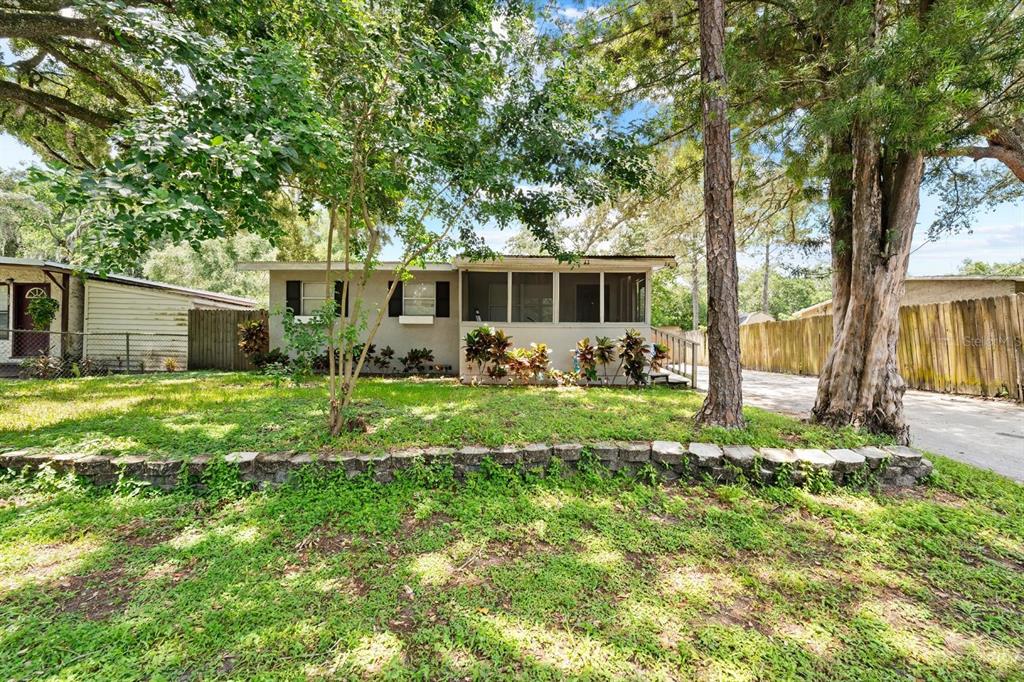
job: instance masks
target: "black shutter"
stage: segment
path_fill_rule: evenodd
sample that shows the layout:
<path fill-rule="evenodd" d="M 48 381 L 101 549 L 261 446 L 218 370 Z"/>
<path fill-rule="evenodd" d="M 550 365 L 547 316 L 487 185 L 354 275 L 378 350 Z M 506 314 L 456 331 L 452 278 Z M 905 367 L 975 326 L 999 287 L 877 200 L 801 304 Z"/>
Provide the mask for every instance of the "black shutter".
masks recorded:
<path fill-rule="evenodd" d="M 290 309 L 294 315 L 301 315 L 301 281 L 290 280 L 286 282 L 286 308 Z"/>
<path fill-rule="evenodd" d="M 388 304 L 388 313 L 389 317 L 398 317 L 402 315 L 403 303 L 402 299 L 403 295 L 403 287 L 402 282 L 398 282 L 394 292 Z M 394 281 L 389 281 L 388 285 L 389 290 Z"/>
<path fill-rule="evenodd" d="M 450 316 L 450 282 L 446 281 L 437 281 L 435 287 L 435 305 L 436 317 L 446 318 Z"/>
<path fill-rule="evenodd" d="M 334 300 L 338 310 L 344 310 L 343 315 L 348 318 L 349 312 L 349 308 L 348 301 L 349 297 L 346 293 L 344 304 L 342 304 L 343 280 L 339 280 L 335 281 L 334 294 Z M 350 282 L 349 289 L 352 286 Z"/>

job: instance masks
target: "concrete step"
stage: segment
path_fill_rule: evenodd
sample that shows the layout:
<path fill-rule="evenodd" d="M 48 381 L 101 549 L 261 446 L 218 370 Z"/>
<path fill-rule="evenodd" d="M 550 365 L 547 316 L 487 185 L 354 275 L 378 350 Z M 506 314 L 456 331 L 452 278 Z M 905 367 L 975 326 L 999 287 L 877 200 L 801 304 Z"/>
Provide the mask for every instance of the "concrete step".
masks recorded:
<path fill-rule="evenodd" d="M 690 383 L 688 378 L 666 369 L 663 369 L 649 374 L 650 380 L 652 384 L 662 384 L 667 385 L 672 388 L 688 388 Z"/>

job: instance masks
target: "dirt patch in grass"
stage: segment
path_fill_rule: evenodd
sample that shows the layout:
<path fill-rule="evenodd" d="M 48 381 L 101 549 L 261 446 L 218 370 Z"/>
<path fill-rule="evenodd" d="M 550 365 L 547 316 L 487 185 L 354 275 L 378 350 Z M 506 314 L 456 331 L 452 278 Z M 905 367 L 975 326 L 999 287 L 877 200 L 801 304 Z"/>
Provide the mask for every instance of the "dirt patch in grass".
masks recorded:
<path fill-rule="evenodd" d="M 633 551 L 627 551 L 623 553 L 625 559 L 635 572 L 640 575 L 650 577 L 656 572 L 657 568 L 655 555 Z"/>
<path fill-rule="evenodd" d="M 81 576 L 72 576 L 64 578 L 56 583 L 62 593 L 67 593 L 57 608 L 58 613 L 78 614 L 90 621 L 104 620 L 120 610 L 131 598 L 134 591 L 134 586 L 126 582 L 126 571 L 122 563 L 105 570 L 92 572 Z"/>
<path fill-rule="evenodd" d="M 886 495 L 894 500 L 905 501 L 909 500 L 936 503 L 955 508 L 963 508 L 969 503 L 966 499 L 946 490 L 927 486 L 915 486 L 886 491 Z"/>
<path fill-rule="evenodd" d="M 981 545 L 980 550 L 983 557 L 988 561 L 1006 569 L 1024 574 L 1024 561 L 1016 557 L 1006 556 L 996 553 L 989 545 Z"/>
<path fill-rule="evenodd" d="M 198 557 L 192 557 L 184 564 L 179 564 L 175 562 L 166 562 L 152 567 L 144 576 L 144 580 L 155 580 L 168 579 L 171 585 L 176 585 L 185 580 L 192 577 L 196 571 L 196 567 L 198 563 Z"/>
<path fill-rule="evenodd" d="M 312 554 L 323 556 L 328 556 L 340 553 L 350 546 L 352 539 L 349 533 L 336 531 L 327 525 L 320 525 L 315 528 L 294 547 L 302 564 L 307 565 L 310 561 Z"/>
<path fill-rule="evenodd" d="M 170 519 L 158 519 L 154 521 L 149 521 L 139 518 L 115 528 L 115 532 L 119 541 L 131 547 L 147 549 L 167 541 L 177 533 L 177 529 L 169 523 Z"/>
<path fill-rule="evenodd" d="M 755 614 L 761 613 L 764 609 L 763 605 L 759 604 L 753 599 L 744 595 L 740 595 L 707 619 L 709 623 L 727 627 L 736 626 L 746 629 L 753 629 L 766 637 L 770 637 L 772 633 L 766 626 L 759 621 Z"/>
<path fill-rule="evenodd" d="M 451 523 L 454 519 L 446 513 L 440 512 L 436 512 L 425 518 L 418 518 L 413 514 L 409 514 L 404 517 L 401 522 L 396 537 L 397 540 L 403 540 L 411 538 L 422 532 L 440 524 Z"/>
<path fill-rule="evenodd" d="M 489 543 L 485 550 L 472 555 L 454 569 L 450 582 L 456 585 L 471 587 L 486 585 L 492 586 L 491 581 L 485 576 L 491 569 L 511 563 L 517 555 L 511 547 L 500 543 Z"/>

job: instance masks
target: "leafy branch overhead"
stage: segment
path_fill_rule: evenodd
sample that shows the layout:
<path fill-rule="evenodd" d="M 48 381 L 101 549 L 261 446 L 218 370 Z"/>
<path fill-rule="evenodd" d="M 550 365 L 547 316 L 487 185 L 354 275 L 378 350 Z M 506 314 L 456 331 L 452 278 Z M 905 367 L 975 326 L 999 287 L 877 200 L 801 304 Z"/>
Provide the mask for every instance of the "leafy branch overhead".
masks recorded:
<path fill-rule="evenodd" d="M 470 226 L 492 221 L 500 226 L 518 219 L 549 240 L 552 217 L 597 204 L 618 187 L 638 184 L 646 173 L 646 161 L 627 136 L 600 122 L 594 111 L 574 103 L 568 66 L 552 65 L 540 79 L 535 68 L 543 47 L 531 35 L 528 18 L 482 2 L 474 13 L 433 14 L 415 2 L 335 8 L 327 17 L 309 17 L 302 42 L 290 33 L 240 45 L 212 41 L 187 56 L 195 88 L 166 97 L 119 126 L 110 141 L 118 154 L 94 168 L 58 170 L 52 175 L 64 199 L 90 205 L 96 211 L 93 248 L 104 253 L 108 263 L 136 256 L 156 238 L 168 237 L 193 243 L 242 229 L 275 239 L 278 230 L 270 199 L 284 189 L 305 213 L 366 188 L 366 215 L 357 210 L 355 220 L 387 226 L 389 240 L 422 241 L 434 220 L 458 226 L 453 232 L 471 253 L 481 250 Z M 437 246 L 451 248 L 456 242 L 449 240 Z M 304 49 L 311 40 L 319 49 Z"/>

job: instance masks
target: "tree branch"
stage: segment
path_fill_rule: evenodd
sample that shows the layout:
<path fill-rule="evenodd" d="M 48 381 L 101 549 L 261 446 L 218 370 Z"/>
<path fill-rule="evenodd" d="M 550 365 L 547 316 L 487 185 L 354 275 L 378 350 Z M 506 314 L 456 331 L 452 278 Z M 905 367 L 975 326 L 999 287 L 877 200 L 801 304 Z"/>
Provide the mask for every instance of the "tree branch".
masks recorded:
<path fill-rule="evenodd" d="M 0 38 L 10 38 L 34 41 L 46 41 L 58 36 L 72 37 L 110 43 L 110 36 L 102 27 L 92 20 L 61 16 L 63 15 L 0 11 Z"/>
<path fill-rule="evenodd" d="M 116 88 L 113 84 L 95 71 L 87 66 L 73 59 L 65 52 L 54 46 L 49 46 L 50 51 L 53 56 L 84 76 L 88 80 L 93 83 L 96 88 L 123 106 L 128 106 L 129 102 Z"/>
<path fill-rule="evenodd" d="M 1020 181 L 1024 183 L 1024 153 L 1016 152 L 1008 148 L 995 145 L 988 146 L 969 146 L 957 147 L 938 151 L 935 156 L 970 158 L 976 161 L 983 159 L 995 159 L 1007 166 Z"/>
<path fill-rule="evenodd" d="M 10 81 L 0 80 L 0 98 L 15 100 L 48 112 L 53 112 L 66 115 L 101 129 L 107 129 L 119 122 L 117 118 L 91 110 L 60 97 L 38 90 L 28 89 Z"/>

